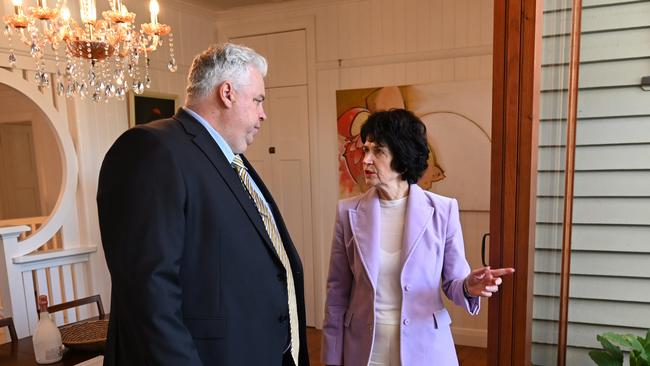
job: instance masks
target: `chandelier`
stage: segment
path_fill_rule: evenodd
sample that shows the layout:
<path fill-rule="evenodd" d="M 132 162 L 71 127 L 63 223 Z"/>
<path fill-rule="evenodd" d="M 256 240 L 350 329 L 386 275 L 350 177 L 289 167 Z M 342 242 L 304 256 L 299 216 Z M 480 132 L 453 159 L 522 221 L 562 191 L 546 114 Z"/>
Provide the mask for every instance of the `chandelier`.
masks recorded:
<path fill-rule="evenodd" d="M 14 68 L 17 60 L 12 43 L 12 34 L 28 46 L 29 52 L 36 64 L 35 81 L 40 88 L 53 86 L 58 95 L 87 97 L 96 102 L 113 98 L 123 100 L 130 89 L 138 95 L 151 86 L 150 71 L 150 55 L 163 45 L 162 36 L 168 36 L 169 56 L 167 67 L 171 72 L 175 72 L 177 68 L 173 47 L 173 36 L 170 26 L 158 22 L 159 5 L 157 0 L 151 0 L 149 4 L 150 14 L 150 22 L 141 24 L 140 31 L 136 30 L 135 21 L 136 14 L 128 10 L 121 0 L 109 0 L 110 10 L 102 12 L 103 19 L 97 20 L 95 0 L 79 0 L 81 19 L 81 25 L 72 18 L 65 0 L 57 0 L 55 7 L 49 8 L 45 0 L 37 0 L 37 5 L 27 8 L 23 5 L 23 0 L 13 0 L 14 14 L 4 17 L 5 27 L 4 32 L 9 41 L 9 64 Z M 53 50 L 56 70 L 53 80 L 46 68 L 45 50 L 49 47 Z"/>

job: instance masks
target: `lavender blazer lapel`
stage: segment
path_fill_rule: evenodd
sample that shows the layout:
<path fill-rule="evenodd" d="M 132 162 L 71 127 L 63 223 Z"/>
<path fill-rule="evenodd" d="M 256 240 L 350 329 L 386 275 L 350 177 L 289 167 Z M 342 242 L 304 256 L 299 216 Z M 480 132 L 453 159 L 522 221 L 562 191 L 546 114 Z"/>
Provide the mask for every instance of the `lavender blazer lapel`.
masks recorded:
<path fill-rule="evenodd" d="M 411 184 L 407 204 L 403 239 L 402 260 L 402 268 L 412 255 L 428 225 L 431 221 L 435 209 L 434 208 L 422 189 L 416 184 Z"/>
<path fill-rule="evenodd" d="M 380 227 L 380 205 L 376 189 L 372 188 L 361 197 L 356 208 L 349 209 L 348 214 L 349 220 L 355 243 L 362 263 L 373 287 L 376 288 L 379 266 L 379 253 Z"/>

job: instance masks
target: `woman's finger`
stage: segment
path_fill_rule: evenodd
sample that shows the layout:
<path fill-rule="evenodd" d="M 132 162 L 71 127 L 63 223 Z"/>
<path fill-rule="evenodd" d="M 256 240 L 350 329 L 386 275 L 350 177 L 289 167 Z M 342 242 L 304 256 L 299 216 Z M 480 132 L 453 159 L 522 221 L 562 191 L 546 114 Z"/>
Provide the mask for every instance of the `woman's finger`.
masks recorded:
<path fill-rule="evenodd" d="M 489 266 L 487 267 L 483 267 L 476 269 L 471 272 L 470 277 L 476 278 L 477 279 L 481 279 L 483 278 L 490 273 L 490 268 Z"/>
<path fill-rule="evenodd" d="M 498 277 L 495 277 L 488 280 L 482 282 L 486 285 L 484 286 L 493 285 L 498 286 L 502 284 L 503 280 L 502 279 Z"/>
<path fill-rule="evenodd" d="M 511 274 L 515 272 L 515 269 L 513 268 L 498 268 L 500 269 L 496 269 L 490 270 L 490 274 L 494 277 L 500 277 L 502 276 Z"/>

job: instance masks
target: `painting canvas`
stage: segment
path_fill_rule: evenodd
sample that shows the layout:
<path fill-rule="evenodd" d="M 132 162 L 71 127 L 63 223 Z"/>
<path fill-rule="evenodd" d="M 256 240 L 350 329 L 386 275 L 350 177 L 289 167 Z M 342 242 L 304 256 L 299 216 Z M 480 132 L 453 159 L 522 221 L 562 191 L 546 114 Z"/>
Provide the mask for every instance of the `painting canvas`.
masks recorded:
<path fill-rule="evenodd" d="M 130 127 L 141 124 L 145 124 L 158 119 L 168 118 L 174 115 L 176 111 L 176 96 L 171 94 L 147 93 L 140 95 L 135 95 L 131 93 L 129 104 L 130 116 L 129 121 Z"/>
<path fill-rule="evenodd" d="M 428 160 L 428 168 L 418 183 L 424 189 L 447 196 L 458 198 L 466 209 L 489 210 L 489 200 L 491 128 L 491 88 L 488 81 L 471 81 L 358 89 L 337 91 L 337 121 L 339 161 L 339 197 L 343 198 L 356 195 L 368 189 L 365 185 L 363 171 L 360 128 L 372 112 L 394 108 L 406 108 L 418 116 L 427 126 L 427 137 L 431 153 Z"/>

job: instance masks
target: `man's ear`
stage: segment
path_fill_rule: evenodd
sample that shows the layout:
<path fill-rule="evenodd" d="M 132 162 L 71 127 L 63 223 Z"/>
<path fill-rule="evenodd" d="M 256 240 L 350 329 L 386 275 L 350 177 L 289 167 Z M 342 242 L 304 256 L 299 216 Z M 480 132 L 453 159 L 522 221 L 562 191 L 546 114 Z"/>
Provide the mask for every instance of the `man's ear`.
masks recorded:
<path fill-rule="evenodd" d="M 219 98 L 226 108 L 231 108 L 235 100 L 234 95 L 234 89 L 231 81 L 224 81 L 217 89 L 217 97 Z"/>

